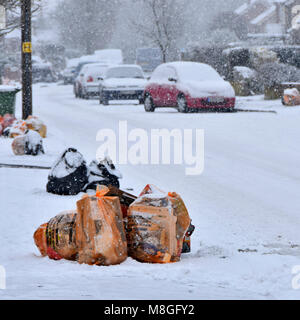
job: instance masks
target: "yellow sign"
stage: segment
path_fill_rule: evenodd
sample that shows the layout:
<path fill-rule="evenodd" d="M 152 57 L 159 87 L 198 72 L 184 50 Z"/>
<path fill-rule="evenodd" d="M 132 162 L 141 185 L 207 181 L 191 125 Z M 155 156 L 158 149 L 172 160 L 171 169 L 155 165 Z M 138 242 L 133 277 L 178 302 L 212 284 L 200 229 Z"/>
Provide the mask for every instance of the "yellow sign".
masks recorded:
<path fill-rule="evenodd" d="M 23 45 L 23 52 L 26 53 L 32 53 L 32 46 L 31 42 L 24 42 Z"/>

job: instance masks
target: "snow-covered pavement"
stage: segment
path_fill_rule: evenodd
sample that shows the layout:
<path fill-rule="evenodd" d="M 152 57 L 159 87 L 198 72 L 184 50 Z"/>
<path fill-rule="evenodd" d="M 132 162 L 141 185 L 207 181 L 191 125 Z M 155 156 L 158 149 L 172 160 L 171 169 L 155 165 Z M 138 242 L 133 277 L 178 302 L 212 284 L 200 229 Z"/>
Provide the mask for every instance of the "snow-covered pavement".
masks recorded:
<path fill-rule="evenodd" d="M 60 298 L 89 299 L 274 299 L 280 298 L 300 299 L 300 292 L 292 289 L 292 268 L 300 263 L 300 199 L 299 195 L 300 175 L 300 108 L 284 108 L 279 101 L 264 101 L 262 96 L 238 99 L 238 107 L 250 109 L 276 110 L 278 114 L 266 113 L 253 113 L 217 114 L 213 113 L 181 114 L 174 110 L 162 109 L 152 114 L 144 112 L 143 106 L 118 104 L 107 107 L 100 106 L 97 100 L 76 100 L 73 96 L 71 86 L 37 85 L 34 89 L 34 112 L 45 121 L 49 129 L 49 136 L 44 142 L 47 154 L 38 158 L 13 156 L 10 147 L 11 141 L 0 138 L 0 163 L 14 163 L 50 165 L 65 147 L 76 147 L 89 161 L 95 158 L 99 144 L 96 140 L 97 131 L 104 128 L 118 130 L 119 120 L 127 120 L 129 129 L 140 128 L 149 131 L 155 128 L 179 129 L 192 128 L 205 129 L 205 170 L 201 176 L 185 176 L 185 166 L 138 166 L 126 165 L 119 167 L 123 175 L 122 188 L 133 188 L 137 195 L 147 183 L 152 183 L 167 191 L 176 191 L 184 198 L 196 228 L 192 240 L 193 252 L 188 255 L 184 255 L 180 263 L 168 265 L 151 265 L 138 263 L 130 258 L 120 266 L 108 267 L 92 267 L 65 261 L 56 262 L 40 257 L 32 238 L 33 233 L 38 226 L 62 211 L 75 208 L 76 202 L 81 196 L 61 197 L 47 194 L 45 190 L 48 171 L 0 168 L 0 196 L 2 207 L 0 218 L 0 264 L 5 267 L 7 275 L 7 290 L 0 290 L 0 299 Z M 19 116 L 21 103 L 19 98 L 18 107 Z"/>

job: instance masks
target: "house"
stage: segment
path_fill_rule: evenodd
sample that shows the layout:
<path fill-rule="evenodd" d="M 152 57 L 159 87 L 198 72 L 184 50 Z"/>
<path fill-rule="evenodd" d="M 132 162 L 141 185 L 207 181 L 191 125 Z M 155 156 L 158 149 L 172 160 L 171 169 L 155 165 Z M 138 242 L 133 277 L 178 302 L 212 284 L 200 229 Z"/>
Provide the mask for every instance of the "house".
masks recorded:
<path fill-rule="evenodd" d="M 297 34 L 297 31 L 300 30 L 300 0 L 245 0 L 244 4 L 235 10 L 235 14 L 246 23 L 249 36 L 252 37 L 256 35 L 263 35 L 276 36 L 285 38 L 289 34 Z"/>

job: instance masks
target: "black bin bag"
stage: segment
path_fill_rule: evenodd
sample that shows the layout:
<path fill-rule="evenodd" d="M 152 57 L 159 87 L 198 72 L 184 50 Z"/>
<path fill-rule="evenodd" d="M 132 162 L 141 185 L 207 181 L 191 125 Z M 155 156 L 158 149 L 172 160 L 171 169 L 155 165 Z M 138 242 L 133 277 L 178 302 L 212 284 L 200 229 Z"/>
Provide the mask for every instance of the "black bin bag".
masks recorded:
<path fill-rule="evenodd" d="M 88 169 L 85 161 L 81 153 L 79 153 L 75 148 L 69 148 L 61 155 L 53 167 L 48 178 L 47 188 L 47 192 L 59 195 L 76 195 L 83 191 L 84 187 L 88 182 Z"/>
<path fill-rule="evenodd" d="M 107 157 L 102 160 L 98 160 L 92 161 L 89 167 L 89 174 L 88 183 L 85 188 L 85 191 L 92 190 L 96 190 L 98 185 L 111 186 L 118 188 L 120 188 L 120 184 L 119 179 L 122 179 L 122 175 L 118 169 L 115 166 L 110 158 Z"/>

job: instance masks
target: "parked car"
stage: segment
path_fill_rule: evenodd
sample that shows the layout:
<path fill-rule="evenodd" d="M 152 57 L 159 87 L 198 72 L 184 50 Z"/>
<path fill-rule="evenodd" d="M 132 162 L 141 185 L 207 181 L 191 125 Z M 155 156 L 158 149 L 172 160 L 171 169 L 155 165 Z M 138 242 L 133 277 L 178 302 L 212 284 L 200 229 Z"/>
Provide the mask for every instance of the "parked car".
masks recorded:
<path fill-rule="evenodd" d="M 106 72 L 104 77 L 100 83 L 99 93 L 100 97 L 100 104 L 108 105 L 110 100 L 139 100 L 139 104 L 143 104 L 143 94 L 147 81 L 145 78 L 141 67 L 136 65 L 120 65 L 118 66 L 112 66 L 108 68 Z"/>
<path fill-rule="evenodd" d="M 175 107 L 180 112 L 184 113 L 194 109 L 203 109 L 214 108 L 232 111 L 235 106 L 235 93 L 233 88 L 230 83 L 225 81 L 212 67 L 206 64 L 191 62 L 174 62 L 161 65 L 155 69 L 148 84 L 145 89 L 144 96 L 145 112 L 153 112 L 158 107 Z"/>
<path fill-rule="evenodd" d="M 161 51 L 159 48 L 138 48 L 136 51 L 136 64 L 141 66 L 145 74 L 146 73 L 152 73 L 159 65 L 163 63 L 163 61 Z"/>
<path fill-rule="evenodd" d="M 47 63 L 43 63 L 45 64 L 34 64 L 32 67 L 32 77 L 33 83 L 44 82 L 55 82 L 57 79 L 55 75 L 52 70 L 51 65 Z"/>
<path fill-rule="evenodd" d="M 62 74 L 64 83 L 65 85 L 69 84 L 73 84 L 74 80 L 75 68 L 73 67 L 68 68 L 64 69 Z"/>
<path fill-rule="evenodd" d="M 73 85 L 74 91 L 73 89 L 76 98 L 81 98 L 82 96 L 82 91 L 83 87 L 82 86 L 83 84 L 85 67 L 88 65 L 92 65 L 97 63 L 95 62 L 83 62 L 79 63 L 75 70 L 74 75 L 74 81 Z"/>
<path fill-rule="evenodd" d="M 109 65 L 100 63 L 99 64 L 95 63 L 93 64 L 88 64 L 83 67 L 78 78 L 78 84 L 80 87 L 78 96 L 81 98 L 87 99 L 91 97 L 95 97 L 99 96 L 99 83 L 101 78 L 102 80 L 104 76 L 107 69 L 108 69 Z"/>

